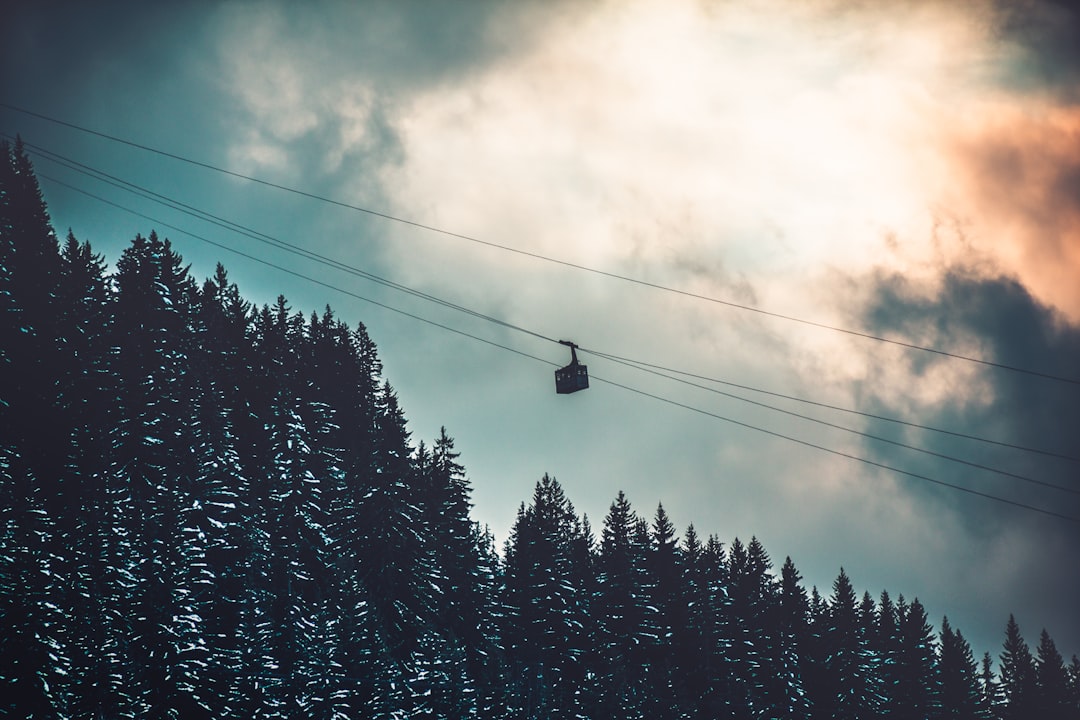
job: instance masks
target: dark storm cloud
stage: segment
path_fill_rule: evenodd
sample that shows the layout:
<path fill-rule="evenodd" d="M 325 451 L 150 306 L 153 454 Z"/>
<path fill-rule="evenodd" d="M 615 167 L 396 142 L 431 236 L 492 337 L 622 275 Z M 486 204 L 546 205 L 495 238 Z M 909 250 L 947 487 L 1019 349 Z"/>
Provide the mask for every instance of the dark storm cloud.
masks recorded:
<path fill-rule="evenodd" d="M 941 278 L 938 291 L 927 295 L 901 275 L 880 275 L 874 278 L 874 300 L 865 310 L 865 321 L 872 332 L 901 338 L 966 355 L 976 354 L 992 362 L 1054 376 L 1080 379 L 1080 327 L 1070 324 L 1061 314 L 1038 303 L 1020 283 L 1004 276 L 983 277 L 965 269 L 949 268 Z M 962 424 L 959 430 L 980 436 L 1006 438 L 1015 444 L 1076 456 L 1075 446 L 1080 423 L 1080 385 L 998 368 L 979 369 L 976 386 L 971 389 L 959 387 L 938 406 L 926 411 L 950 415 L 948 419 Z M 935 366 L 965 362 L 957 359 L 913 351 L 906 356 L 913 383 L 927 377 Z M 1040 460 L 1044 470 L 1058 481 L 1080 489 L 1080 466 Z M 1014 452 L 1027 463 L 1031 457 Z M 1080 517 L 1080 505 L 1072 508 Z"/>
<path fill-rule="evenodd" d="M 1049 88 L 1071 101 L 1080 100 L 1080 53 L 1077 49 L 1080 38 L 1080 10 L 1072 0 L 1001 0 L 998 4 L 999 31 L 1003 39 L 1016 43 L 1024 50 L 1020 65 L 1010 68 L 1006 78 L 1020 87 Z"/>
<path fill-rule="evenodd" d="M 112 92 L 122 93 L 136 72 L 140 77 L 155 76 L 165 79 L 171 75 L 178 60 L 174 52 L 180 39 L 193 40 L 199 28 L 196 10 L 210 6 L 197 3 L 142 3 L 130 2 L 90 3 L 45 1 L 36 3 L 17 3 L 5 8 L 4 22 L 0 24 L 0 89 L 9 101 L 30 98 L 72 103 L 89 98 L 98 82 L 110 82 Z"/>
<path fill-rule="evenodd" d="M 1080 522 L 1071 522 L 909 478 L 897 478 L 902 491 L 918 500 L 918 508 L 939 527 L 959 526 L 973 542 L 964 569 L 972 586 L 967 594 L 944 594 L 965 617 L 996 615 L 1002 623 L 1009 613 L 1047 627 L 1062 646 L 1072 649 L 1080 645 L 1080 619 L 1063 599 L 1080 596 L 1080 577 L 1074 560 L 1080 551 Z M 868 280 L 874 299 L 864 307 L 865 326 L 873 333 L 1058 376 L 1077 378 L 1080 373 L 1080 328 L 1033 298 L 1021 284 L 1007 277 L 947 267 L 932 291 L 899 275 L 879 273 Z M 904 377 L 908 420 L 969 435 L 1076 456 L 1080 431 L 1080 385 L 994 368 L 969 368 L 932 401 L 918 400 L 922 383 L 941 384 L 940 370 L 966 362 L 933 354 L 903 351 L 904 371 L 890 378 Z M 866 449 L 882 462 L 939 480 L 1080 519 L 1080 495 L 1041 486 L 869 441 Z M 877 424 L 871 431 L 942 454 L 1080 491 L 1080 463 L 913 429 Z M 860 389 L 868 407 L 886 416 L 896 416 L 896 393 L 885 393 L 883 374 L 871 376 Z M 983 649 L 993 649 L 997 640 L 980 627 Z M 931 568 L 939 559 L 921 556 L 912 560 Z M 958 572 L 957 566 L 942 562 L 943 572 Z M 896 354 L 882 351 L 895 362 Z"/>

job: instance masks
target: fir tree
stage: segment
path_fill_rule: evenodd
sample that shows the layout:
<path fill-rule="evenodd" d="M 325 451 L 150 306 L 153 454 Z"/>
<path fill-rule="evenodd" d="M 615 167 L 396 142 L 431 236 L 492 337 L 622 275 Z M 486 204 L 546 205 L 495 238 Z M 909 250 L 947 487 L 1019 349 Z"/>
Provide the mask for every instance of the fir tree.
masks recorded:
<path fill-rule="evenodd" d="M 1076 713 L 1080 714 L 1080 657 L 1074 654 L 1072 657 L 1068 670 L 1068 688 L 1067 692 L 1069 705 Z"/>
<path fill-rule="evenodd" d="M 1036 677 L 1038 688 L 1039 717 L 1049 720 L 1064 720 L 1075 717 L 1075 707 L 1070 707 L 1068 672 L 1063 660 L 1047 630 L 1043 629 L 1040 635 L 1040 642 L 1037 650 Z"/>
<path fill-rule="evenodd" d="M 828 624 L 824 630 L 822 639 L 825 649 L 823 674 L 832 692 L 820 699 L 833 706 L 830 711 L 836 718 L 858 718 L 875 715 L 880 702 L 865 636 L 860 629 L 854 589 L 846 573 L 842 570 L 835 581 L 826 616 Z M 815 712 L 821 712 L 824 708 L 819 707 Z"/>
<path fill-rule="evenodd" d="M 505 594 L 506 612 L 502 632 L 513 679 L 506 697 L 512 700 L 510 709 L 519 716 L 529 718 L 573 716 L 581 711 L 581 692 L 588 675 L 582 660 L 588 638 L 583 637 L 589 612 L 588 597 L 575 580 L 578 574 L 575 564 L 575 537 L 582 534 L 581 524 L 556 479 L 546 475 L 537 483 L 530 506 L 521 506 L 505 550 Z"/>
<path fill-rule="evenodd" d="M 887 590 L 883 590 L 878 604 L 877 617 L 877 625 L 872 642 L 880 661 L 879 668 L 880 687 L 883 700 L 881 708 L 882 718 L 890 718 L 897 714 L 898 710 L 897 706 L 901 691 L 901 644 L 898 611 Z"/>
<path fill-rule="evenodd" d="M 777 666 L 778 675 L 783 684 L 782 704 L 776 710 L 783 717 L 793 720 L 808 718 L 810 714 L 810 701 L 805 685 L 805 675 L 809 669 L 808 659 L 805 655 L 809 638 L 808 616 L 809 610 L 809 600 L 801 583 L 802 578 L 789 555 L 781 568 L 780 580 L 778 588 L 777 621 L 778 640 L 780 653 Z"/>
<path fill-rule="evenodd" d="M 674 637 L 686 631 L 687 617 L 684 583 L 680 573 L 680 555 L 675 528 L 662 504 L 658 504 L 651 527 L 651 540 L 647 561 L 649 576 L 647 585 L 650 590 L 650 606 L 656 609 L 656 635 L 647 661 L 652 669 L 653 674 L 649 692 L 652 701 L 651 716 L 662 719 L 678 717 L 679 703 L 675 689 L 677 684 L 673 654 Z"/>
<path fill-rule="evenodd" d="M 936 718 L 940 711 L 940 681 L 932 630 L 923 606 L 916 597 L 899 616 L 900 645 L 899 650 L 899 684 L 892 700 L 895 711 L 899 717 Z"/>
<path fill-rule="evenodd" d="M 187 361 L 194 350 L 195 285 L 170 243 L 152 232 L 149 237 L 138 235 L 117 263 L 116 332 L 118 380 L 124 385 L 114 443 L 116 468 L 112 471 L 123 501 L 136 511 L 122 522 L 132 541 L 124 573 L 131 579 L 126 595 L 127 662 L 122 672 L 132 693 L 132 713 L 152 708 L 163 713 L 195 717 L 202 715 L 200 670 L 206 662 L 195 598 L 204 579 L 189 571 L 205 566 L 203 539 L 186 530 L 184 512 L 201 490 L 195 487 L 190 449 L 194 444 L 188 412 L 193 405 L 195 389 Z"/>
<path fill-rule="evenodd" d="M 939 660 L 941 684 L 941 717 L 953 720 L 974 720 L 980 717 L 979 703 L 980 691 L 976 664 L 970 647 L 958 629 L 953 631 L 946 616 L 942 622 L 940 637 L 940 651 Z"/>
<path fill-rule="evenodd" d="M 988 720 L 999 717 L 999 710 L 1002 704 L 1001 690 L 992 667 L 992 658 L 989 652 L 984 652 L 980 667 L 978 680 L 979 688 L 979 717 Z"/>
<path fill-rule="evenodd" d="M 1015 618 L 1011 614 L 1006 627 L 1006 637 L 1000 659 L 1000 683 L 1004 701 L 1002 717 L 1006 720 L 1022 720 L 1035 717 L 1038 710 L 1038 685 L 1035 665 L 1029 647 L 1022 636 Z"/>
<path fill-rule="evenodd" d="M 625 717 L 643 717 L 646 691 L 647 662 L 656 641 L 655 622 L 648 603 L 649 592 L 644 579 L 647 539 L 636 533 L 640 520 L 621 491 L 610 507 L 604 523 L 599 560 L 599 587 L 596 609 L 600 621 L 599 654 L 601 662 L 599 683 L 604 690 L 606 712 L 611 713 L 620 708 Z"/>
<path fill-rule="evenodd" d="M 57 452 L 68 440 L 56 432 L 64 426 L 58 410 L 57 386 L 59 358 L 55 309 L 60 260 L 58 245 L 41 192 L 20 139 L 13 147 L 0 142 L 0 425 L 0 679 L 0 706 L 15 716 L 43 717 L 66 702 L 54 690 L 62 686 L 69 662 L 61 636 L 69 622 L 53 597 L 68 581 L 60 574 L 72 566 L 61 518 L 57 517 L 57 499 L 62 496 L 65 452 Z"/>

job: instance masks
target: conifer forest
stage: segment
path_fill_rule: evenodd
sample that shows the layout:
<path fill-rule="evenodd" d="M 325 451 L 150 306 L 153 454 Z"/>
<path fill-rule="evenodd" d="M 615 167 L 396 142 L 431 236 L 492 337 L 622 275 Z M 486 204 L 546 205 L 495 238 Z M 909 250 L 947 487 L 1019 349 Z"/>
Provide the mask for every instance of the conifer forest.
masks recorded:
<path fill-rule="evenodd" d="M 470 487 L 449 432 L 427 440 L 414 439 L 364 324 L 349 326 L 328 309 L 306 315 L 281 296 L 273 306 L 253 307 L 219 264 L 213 277 L 199 283 L 167 238 L 137 234 L 112 266 L 72 233 L 59 240 L 26 152 L 18 142 L 0 152 L 0 695 L 0 716 L 15 718 L 649 718 L 850 718 L 1066 720 L 1080 718 L 1080 659 L 1063 657 L 1045 630 L 1031 645 L 1014 617 L 1002 618 L 1003 640 L 995 652 L 976 653 L 960 631 L 963 618 L 943 618 L 904 594 L 860 592 L 842 568 L 829 588 L 807 588 L 792 560 L 777 561 L 756 538 L 727 540 L 672 523 L 662 506 L 644 513 L 620 492 L 599 527 L 592 528 L 554 477 L 541 476 L 502 546 L 470 517 Z"/>

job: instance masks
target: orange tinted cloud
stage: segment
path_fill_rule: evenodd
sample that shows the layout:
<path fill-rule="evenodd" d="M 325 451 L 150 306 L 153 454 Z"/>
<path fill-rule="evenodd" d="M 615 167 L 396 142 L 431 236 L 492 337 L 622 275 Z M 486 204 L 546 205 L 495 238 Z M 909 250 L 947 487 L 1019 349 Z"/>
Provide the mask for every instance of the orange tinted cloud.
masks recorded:
<path fill-rule="evenodd" d="M 970 221 L 975 243 L 995 256 L 1005 270 L 1016 276 L 1035 297 L 1065 313 L 1074 322 L 1080 322 L 1080 106 L 1062 107 L 1026 99 L 1021 107 L 1019 101 L 995 103 L 977 118 L 962 122 L 948 135 L 952 187 L 946 190 L 947 204 Z"/>

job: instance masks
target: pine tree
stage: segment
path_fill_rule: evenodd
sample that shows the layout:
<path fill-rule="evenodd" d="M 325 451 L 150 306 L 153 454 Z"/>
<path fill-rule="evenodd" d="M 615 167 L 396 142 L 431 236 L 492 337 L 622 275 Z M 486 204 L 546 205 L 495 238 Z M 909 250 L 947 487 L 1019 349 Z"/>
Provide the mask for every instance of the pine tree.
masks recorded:
<path fill-rule="evenodd" d="M 647 560 L 649 576 L 647 585 L 650 589 L 650 606 L 656 609 L 656 637 L 647 661 L 653 672 L 652 681 L 648 692 L 651 700 L 650 715 L 660 720 L 678 717 L 679 705 L 676 690 L 675 662 L 673 657 L 675 637 L 686 631 L 687 619 L 685 589 L 679 566 L 681 561 L 675 528 L 661 503 L 657 507 L 651 527 L 651 540 Z"/>
<path fill-rule="evenodd" d="M 59 363 L 56 297 L 60 263 L 59 248 L 40 189 L 20 139 L 13 147 L 0 142 L 0 395 L 0 679 L 0 707 L 17 716 L 44 717 L 66 705 L 55 689 L 63 686 L 69 663 L 61 636 L 69 622 L 53 597 L 69 580 L 61 575 L 72 563 L 56 501 L 62 494 L 66 438 L 56 432 L 64 426 L 58 409 L 57 386 Z"/>
<path fill-rule="evenodd" d="M 751 717 L 776 715 L 786 702 L 784 680 L 776 671 L 781 656 L 775 583 L 771 573 L 771 560 L 755 536 L 745 548 L 737 538 L 733 541 L 728 557 L 728 587 L 730 599 L 726 625 L 729 648 L 727 654 L 733 681 L 730 686 L 731 703 L 738 715 L 744 707 Z"/>
<path fill-rule="evenodd" d="M 360 575 L 370 593 L 393 656 L 400 663 L 407 663 L 419 647 L 419 642 L 433 605 L 430 582 L 433 578 L 432 560 L 424 541 L 427 532 L 419 506 L 406 424 L 395 393 L 388 383 L 384 383 L 377 398 L 376 430 L 372 457 L 373 463 L 372 484 L 362 501 L 359 511 L 364 519 L 363 553 L 360 557 Z"/>
<path fill-rule="evenodd" d="M 810 701 L 805 684 L 805 676 L 809 669 L 807 654 L 809 639 L 808 615 L 809 611 L 809 600 L 801 583 L 802 578 L 789 555 L 782 566 L 778 589 L 777 622 L 780 655 L 776 669 L 783 684 L 782 704 L 776 708 L 780 716 L 794 720 L 801 720 L 810 717 Z"/>
<path fill-rule="evenodd" d="M 103 258 L 93 252 L 88 242 L 80 243 L 70 231 L 62 252 L 57 300 L 58 346 L 62 353 L 57 391 L 66 442 L 61 443 L 64 460 L 65 504 L 61 541 L 69 544 L 71 565 L 58 595 L 58 604 L 69 611 L 65 644 L 72 664 L 67 682 L 71 716 L 85 716 L 92 712 L 115 716 L 120 713 L 120 699 L 112 690 L 110 666 L 113 662 L 106 650 L 119 642 L 120 631 L 109 603 L 115 590 L 106 582 L 110 566 L 121 557 L 111 518 L 110 485 L 107 473 L 112 452 L 110 428 L 116 420 L 113 409 L 117 391 L 111 371 L 116 356 L 112 346 L 113 294 Z"/>
<path fill-rule="evenodd" d="M 1080 715 L 1080 657 L 1074 654 L 1068 669 L 1068 697 L 1069 707 Z"/>
<path fill-rule="evenodd" d="M 902 669 L 901 664 L 901 644 L 898 611 L 887 590 L 883 590 L 878 604 L 877 625 L 872 642 L 880 661 L 879 668 L 880 687 L 882 696 L 882 704 L 880 710 L 882 718 L 890 718 L 899 713 L 898 702 L 901 692 Z"/>
<path fill-rule="evenodd" d="M 127 660 L 121 674 L 130 689 L 133 715 L 151 708 L 166 715 L 203 716 L 207 713 L 199 696 L 201 668 L 207 664 L 195 598 L 204 579 L 197 569 L 205 565 L 203 538 L 188 531 L 185 514 L 202 490 L 193 485 L 195 479 L 190 450 L 194 443 L 189 413 L 196 393 L 188 361 L 195 349 L 195 285 L 170 243 L 153 233 L 147 238 L 138 235 L 117 263 L 116 336 L 118 380 L 124 385 L 114 443 L 116 468 L 111 472 L 122 494 L 119 501 L 136 509 L 132 516 L 121 521 L 131 541 L 123 572 L 128 581 L 124 598 Z"/>
<path fill-rule="evenodd" d="M 1004 701 L 1002 717 L 1006 720 L 1023 720 L 1035 717 L 1038 711 L 1038 685 L 1035 665 L 1029 647 L 1023 638 L 1014 617 L 1010 615 L 1006 628 L 1006 637 L 1000 659 L 1000 682 Z"/>
<path fill-rule="evenodd" d="M 617 710 L 627 718 L 644 716 L 647 687 L 647 664 L 656 640 L 655 622 L 648 602 L 649 592 L 644 575 L 648 547 L 647 528 L 644 538 L 637 531 L 640 519 L 621 490 L 610 508 L 604 523 L 599 560 L 599 590 L 596 603 L 597 614 L 600 620 L 599 651 L 601 663 L 599 682 L 604 691 L 604 706 L 609 714 Z"/>
<path fill-rule="evenodd" d="M 923 606 L 916 597 L 899 615 L 900 650 L 899 655 L 899 683 L 893 699 L 894 709 L 900 717 L 936 718 L 940 712 L 940 681 L 932 630 Z"/>
<path fill-rule="evenodd" d="M 952 629 L 946 616 L 942 623 L 940 635 L 940 651 L 939 662 L 941 682 L 941 717 L 953 720 L 974 720 L 980 717 L 979 705 L 980 691 L 976 665 L 970 646 L 959 631 Z"/>
<path fill-rule="evenodd" d="M 985 720 L 991 720 L 1000 716 L 1000 709 L 1003 703 L 1000 686 L 992 669 L 992 658 L 989 652 L 984 652 L 980 667 L 978 679 L 979 689 L 979 717 Z"/>
<path fill-rule="evenodd" d="M 709 717 L 715 715 L 705 709 L 711 707 L 720 708 L 716 686 L 718 662 L 717 653 L 718 641 L 716 616 L 713 612 L 713 598 L 710 593 L 711 584 L 720 573 L 722 565 L 713 565 L 718 558 L 708 555 L 692 523 L 687 528 L 683 536 L 679 567 L 684 587 L 683 593 L 686 600 L 686 622 L 684 628 L 677 628 L 672 639 L 672 651 L 676 697 L 684 715 L 691 717 Z"/>
<path fill-rule="evenodd" d="M 1037 650 L 1036 677 L 1038 688 L 1039 717 L 1049 720 L 1065 720 L 1075 717 L 1075 708 L 1070 708 L 1068 672 L 1063 660 L 1047 630 L 1043 629 L 1040 636 L 1040 643 Z"/>
<path fill-rule="evenodd" d="M 812 586 L 809 597 L 807 615 L 807 633 L 802 645 L 804 664 L 804 682 L 811 711 L 811 718 L 830 718 L 836 707 L 835 690 L 829 668 L 831 655 L 827 635 L 830 624 L 827 603 L 818 590 L 816 586 Z"/>
<path fill-rule="evenodd" d="M 827 613 L 828 624 L 823 633 L 822 639 L 825 647 L 824 668 L 825 679 L 833 691 L 820 699 L 833 706 L 832 713 L 838 718 L 858 718 L 876 715 L 880 699 L 872 669 L 865 636 L 860 629 L 854 589 L 846 573 L 842 569 L 834 583 Z"/>
<path fill-rule="evenodd" d="M 582 660 L 589 639 L 584 636 L 589 615 L 588 597 L 576 579 L 581 576 L 575 565 L 576 551 L 583 528 L 556 479 L 546 475 L 537 483 L 530 506 L 521 506 L 505 548 L 505 613 L 502 634 L 509 662 L 511 682 L 507 694 L 513 715 L 526 718 L 571 717 L 581 712 L 582 691 L 588 680 Z"/>

